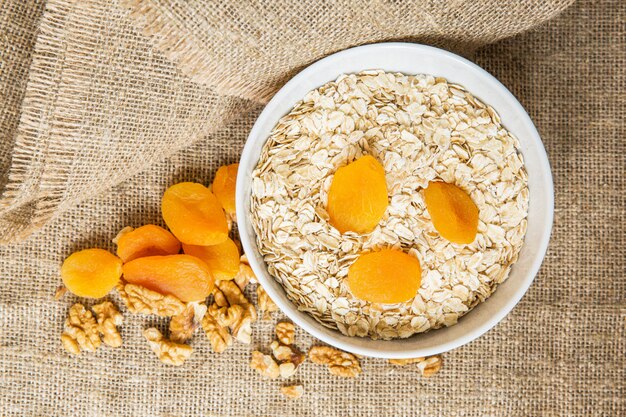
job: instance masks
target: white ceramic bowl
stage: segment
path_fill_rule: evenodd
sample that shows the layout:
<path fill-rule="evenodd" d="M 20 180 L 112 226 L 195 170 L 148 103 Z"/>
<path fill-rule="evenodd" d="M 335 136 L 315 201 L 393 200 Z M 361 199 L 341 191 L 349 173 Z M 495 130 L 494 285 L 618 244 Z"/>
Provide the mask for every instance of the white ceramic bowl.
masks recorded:
<path fill-rule="evenodd" d="M 529 288 L 540 266 L 549 242 L 553 216 L 553 185 L 549 162 L 539 135 L 529 116 L 513 95 L 497 80 L 483 69 L 461 57 L 443 50 L 423 45 L 404 43 L 383 43 L 352 48 L 329 56 L 311 65 L 298 74 L 279 90 L 259 116 L 249 136 L 240 161 L 236 193 L 237 216 L 242 244 L 258 280 L 283 312 L 295 323 L 320 340 L 343 350 L 368 356 L 387 358 L 411 358 L 441 353 L 472 341 L 493 327 L 509 313 Z M 519 139 L 528 174 L 529 186 L 529 205 L 527 234 L 518 260 L 512 269 L 509 277 L 489 298 L 459 320 L 457 325 L 416 335 L 406 339 L 382 340 L 347 336 L 324 327 L 306 313 L 300 312 L 288 298 L 281 285 L 270 276 L 257 247 L 254 231 L 250 221 L 251 174 L 258 161 L 261 150 L 276 122 L 311 90 L 315 89 L 345 73 L 355 73 L 370 69 L 377 69 L 408 74 L 431 74 L 461 85 L 474 95 L 493 107 L 500 115 L 504 126 Z"/>

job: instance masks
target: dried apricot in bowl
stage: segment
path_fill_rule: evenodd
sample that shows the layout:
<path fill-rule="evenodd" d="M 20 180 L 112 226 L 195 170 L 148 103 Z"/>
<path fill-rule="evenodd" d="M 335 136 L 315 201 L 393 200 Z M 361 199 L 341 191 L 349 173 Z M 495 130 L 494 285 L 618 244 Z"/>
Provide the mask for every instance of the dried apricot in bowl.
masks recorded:
<path fill-rule="evenodd" d="M 451 242 L 461 244 L 468 244 L 473 242 L 476 237 L 479 217 L 479 210 L 468 194 L 457 186 L 453 184 L 441 182 L 430 182 L 428 186 L 424 191 L 424 196 L 427 210 L 431 217 L 434 226 L 441 236 Z"/>
<path fill-rule="evenodd" d="M 418 259 L 399 250 L 391 249 L 384 249 L 379 251 L 361 254 L 348 270 L 348 283 L 350 290 L 355 297 L 370 302 L 391 304 L 407 301 L 415 297 L 421 282 L 421 267 Z"/>
<path fill-rule="evenodd" d="M 329 215 L 331 224 L 342 233 L 349 231 L 360 233 L 370 233 L 380 221 L 383 216 L 388 205 L 387 187 L 384 168 L 373 156 L 366 155 L 347 165 L 338 169 L 335 174 L 329 190 L 327 211 Z"/>
<path fill-rule="evenodd" d="M 235 199 L 236 181 L 239 164 L 232 164 L 230 165 L 220 167 L 216 173 L 212 186 L 212 191 L 227 214 L 232 216 L 235 215 Z"/>
<path fill-rule="evenodd" d="M 171 255 L 180 253 L 181 245 L 174 235 L 160 226 L 150 224 L 145 225 L 123 234 L 119 238 L 117 242 L 117 255 L 124 263 L 140 257 L 163 255 Z"/>
<path fill-rule="evenodd" d="M 228 238 L 227 240 L 219 244 L 210 246 L 200 246 L 183 244 L 183 250 L 185 254 L 194 256 L 205 262 L 209 267 L 216 281 L 217 280 L 232 280 L 239 271 L 240 259 L 239 249 L 236 244 L 232 239 Z"/>
<path fill-rule="evenodd" d="M 80 297 L 99 298 L 104 296 L 111 291 L 118 282 L 122 273 L 122 262 L 118 257 L 103 249 L 88 249 L 76 252 L 65 259 L 61 268 L 61 276 L 64 284 L 70 292 Z"/>
<path fill-rule="evenodd" d="M 218 200 L 209 189 L 201 184 L 189 182 L 184 182 L 171 186 L 166 190 L 162 199 L 162 214 L 166 224 L 179 241 L 188 244 L 206 246 L 214 245 L 225 241 L 228 236 L 228 226 L 224 212 Z"/>
<path fill-rule="evenodd" d="M 214 279 L 207 264 L 194 256 L 179 254 L 180 255 L 157 256 L 138 258 L 123 265 L 124 278 L 128 283 L 139 285 L 161 294 L 172 295 L 185 302 L 203 300 L 212 292 L 214 285 Z"/>

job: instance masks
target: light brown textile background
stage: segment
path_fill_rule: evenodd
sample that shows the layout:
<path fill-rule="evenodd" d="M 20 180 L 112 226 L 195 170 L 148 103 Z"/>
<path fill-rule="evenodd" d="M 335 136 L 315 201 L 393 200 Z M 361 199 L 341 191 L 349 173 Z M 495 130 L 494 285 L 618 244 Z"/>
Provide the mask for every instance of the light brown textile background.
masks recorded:
<path fill-rule="evenodd" d="M 93 246 L 113 249 L 110 240 L 121 227 L 159 220 L 158 198 L 167 185 L 180 180 L 209 181 L 218 165 L 236 161 L 249 129 L 262 107 L 237 98 L 215 98 L 211 90 L 183 81 L 175 85 L 160 85 L 161 72 L 142 73 L 123 57 L 115 58 L 120 71 L 109 75 L 111 86 L 133 74 L 141 90 L 171 98 L 179 104 L 204 94 L 204 99 L 222 107 L 247 105 L 252 109 L 226 127 L 163 160 L 157 152 L 147 152 L 151 168 L 106 192 L 66 211 L 24 243 L 0 249 L 0 414 L 12 416 L 36 415 L 269 416 L 417 416 L 554 416 L 558 415 L 617 416 L 626 414 L 626 337 L 625 188 L 625 34 L 626 4 L 617 0 L 601 2 L 578 2 L 543 27 L 478 50 L 473 59 L 495 75 L 517 95 L 537 125 L 549 153 L 555 181 L 556 209 L 552 242 L 540 273 L 525 298 L 501 324 L 477 341 L 446 354 L 444 368 L 435 378 L 424 379 L 412 368 L 391 368 L 383 360 L 363 359 L 364 374 L 352 381 L 330 376 L 327 371 L 307 361 L 294 378 L 305 386 L 305 396 L 295 402 L 284 399 L 278 391 L 279 383 L 263 381 L 248 367 L 249 348 L 239 344 L 222 355 L 212 354 L 205 336 L 196 334 L 192 358 L 181 368 L 164 367 L 154 358 L 139 333 L 154 320 L 128 316 L 122 330 L 124 346 L 117 350 L 104 347 L 94 354 L 72 357 L 61 349 L 59 338 L 72 296 L 56 302 L 51 298 L 58 284 L 58 265 L 72 250 Z M 171 115 L 154 129 L 171 148 L 184 146 L 186 135 L 199 134 L 210 126 L 194 127 L 191 120 L 202 123 L 210 110 L 190 106 L 185 113 Z M 106 50 L 134 32 L 132 24 L 113 6 L 101 12 L 117 23 L 91 22 L 106 28 L 106 35 L 88 47 Z M 86 101 L 90 111 L 121 102 L 122 97 L 108 97 L 99 86 L 85 81 L 90 87 L 88 98 L 106 101 Z M 178 74 L 174 65 L 149 49 L 149 41 L 143 49 L 133 49 L 145 63 Z M 272 323 L 263 322 L 253 330 L 254 347 L 266 347 L 270 340 Z M 30 24 L 11 26 L 9 33 L 25 32 L 26 45 L 33 42 L 40 15 L 34 12 Z M 2 55 L 0 89 L 29 95 L 21 84 L 3 85 L 7 59 Z M 300 331 L 296 344 L 305 349 L 315 341 Z M 27 72 L 28 56 L 7 70 Z M 144 153 L 126 149 L 128 166 L 134 165 L 133 155 Z M 121 108 L 114 116 L 123 118 L 132 108 Z M 82 63 L 84 72 L 90 69 L 91 55 Z M 106 189 L 108 177 L 103 174 L 101 190 Z M 55 82 L 51 91 L 63 87 Z"/>

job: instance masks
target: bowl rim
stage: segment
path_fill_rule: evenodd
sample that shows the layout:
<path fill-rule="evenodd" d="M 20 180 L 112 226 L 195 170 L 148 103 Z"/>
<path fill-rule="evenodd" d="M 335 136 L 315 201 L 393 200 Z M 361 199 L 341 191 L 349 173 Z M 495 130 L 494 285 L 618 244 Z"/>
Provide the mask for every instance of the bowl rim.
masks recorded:
<path fill-rule="evenodd" d="M 247 166 L 250 160 L 258 161 L 259 155 L 253 154 L 252 143 L 260 134 L 261 121 L 273 115 L 275 105 L 283 99 L 292 88 L 320 68 L 339 58 L 345 59 L 368 50 L 373 53 L 392 48 L 409 49 L 415 51 L 426 51 L 444 56 L 485 77 L 512 103 L 520 117 L 531 133 L 527 140 L 533 141 L 537 148 L 541 170 L 547 181 L 544 184 L 547 209 L 544 214 L 543 225 L 543 233 L 535 248 L 536 255 L 528 268 L 525 277 L 513 294 L 497 311 L 481 324 L 471 329 L 461 336 L 432 348 L 408 349 L 401 351 L 388 351 L 361 346 L 347 344 L 319 330 L 321 324 L 312 325 L 299 316 L 309 314 L 298 310 L 290 300 L 286 306 L 273 287 L 266 280 L 262 266 L 258 263 L 255 256 L 247 256 L 251 267 L 259 282 L 285 315 L 308 333 L 325 343 L 348 352 L 372 357 L 396 359 L 433 355 L 451 350 L 473 341 L 497 325 L 517 304 L 526 293 L 537 274 L 545 256 L 550 239 L 553 221 L 554 201 L 553 180 L 549 160 L 539 134 L 529 115 L 513 94 L 496 78 L 478 65 L 454 53 L 438 48 L 422 44 L 403 42 L 382 42 L 349 48 L 327 56 L 307 66 L 282 86 L 267 104 L 256 120 L 249 134 L 240 159 L 240 166 Z M 240 232 L 247 229 L 249 220 L 244 209 L 244 203 L 249 197 L 245 192 L 245 174 L 240 170 L 237 177 L 236 194 L 236 209 L 238 221 L 243 223 Z M 254 253 L 253 248 L 246 233 L 240 233 L 240 239 L 245 253 Z M 337 76 L 343 73 L 338 71 Z"/>

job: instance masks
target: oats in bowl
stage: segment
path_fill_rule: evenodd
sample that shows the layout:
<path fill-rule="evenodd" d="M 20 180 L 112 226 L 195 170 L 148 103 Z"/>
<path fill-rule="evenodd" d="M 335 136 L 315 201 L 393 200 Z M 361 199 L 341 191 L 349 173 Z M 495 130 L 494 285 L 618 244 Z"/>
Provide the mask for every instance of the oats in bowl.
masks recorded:
<path fill-rule="evenodd" d="M 455 324 L 459 318 L 488 297 L 507 276 L 520 251 L 526 231 L 529 193 L 526 173 L 516 138 L 502 126 L 496 112 L 459 86 L 429 75 L 407 75 L 377 71 L 344 75 L 307 94 L 275 127 L 265 145 L 252 178 L 250 214 L 259 250 L 263 256 L 269 272 L 283 287 L 294 304 L 326 326 L 348 335 L 380 339 L 403 338 L 425 331 Z M 336 170 L 365 155 L 371 155 L 384 166 L 389 203 L 380 223 L 369 233 L 340 232 L 330 224 L 327 210 L 328 192 Z M 397 304 L 369 303 L 353 296 L 346 282 L 349 268 L 361 253 L 393 247 L 417 258 L 421 265 L 421 286 L 413 299 Z M 456 244 L 444 239 L 435 229 L 425 205 L 423 191 L 430 182 L 438 180 L 454 184 L 467 193 L 480 211 L 476 237 L 471 244 Z"/>

